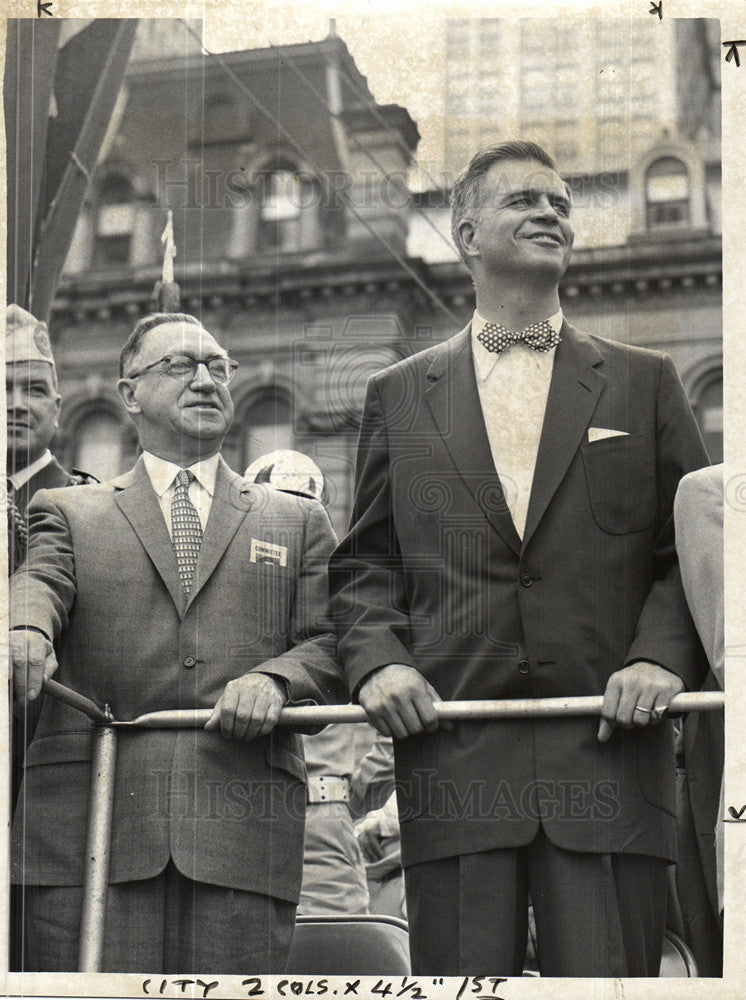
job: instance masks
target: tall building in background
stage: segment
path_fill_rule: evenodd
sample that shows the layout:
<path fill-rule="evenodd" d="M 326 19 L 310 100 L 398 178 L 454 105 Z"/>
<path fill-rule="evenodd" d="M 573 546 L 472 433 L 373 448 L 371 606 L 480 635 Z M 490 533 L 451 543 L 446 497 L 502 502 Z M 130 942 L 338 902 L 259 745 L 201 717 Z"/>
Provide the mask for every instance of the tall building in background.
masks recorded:
<path fill-rule="evenodd" d="M 343 530 L 349 507 L 355 430 L 367 375 L 399 357 L 391 344 L 416 325 L 416 303 L 411 294 L 405 263 L 410 202 L 405 178 L 420 134 L 404 107 L 377 104 L 342 39 L 331 36 L 319 42 L 205 55 L 184 21 L 143 21 L 107 140 L 81 212 L 53 307 L 49 332 L 55 345 L 63 404 L 57 445 L 66 462 L 106 479 L 133 464 L 137 440 L 115 390 L 119 352 L 135 321 L 153 309 L 152 293 L 163 266 L 162 234 L 171 208 L 176 251 L 174 269 L 184 311 L 195 314 L 241 364 L 232 387 L 237 415 L 223 451 L 230 465 L 240 474 L 257 457 L 283 447 L 306 451 L 318 461 L 329 487 L 329 509 L 338 531 Z"/>
<path fill-rule="evenodd" d="M 722 459 L 722 277 L 720 28 L 717 20 L 634 17 L 540 19 L 460 18 L 445 21 L 444 186 L 415 193 L 408 245 L 410 256 L 425 259 L 443 298 L 467 320 L 474 301 L 455 252 L 447 247 L 450 213 L 447 199 L 454 179 L 477 149 L 511 138 L 532 139 L 548 149 L 572 189 L 576 249 L 560 290 L 567 317 L 583 329 L 615 340 L 669 352 L 677 364 L 713 460 Z"/>
<path fill-rule="evenodd" d="M 694 142 L 704 134 L 719 136 L 719 22 L 701 19 L 611 18 L 541 19 L 458 18 L 445 21 L 445 173 L 453 177 L 467 164 L 471 150 L 518 135 L 536 141 L 552 152 L 562 174 L 624 169 L 654 143 L 664 128 Z"/>

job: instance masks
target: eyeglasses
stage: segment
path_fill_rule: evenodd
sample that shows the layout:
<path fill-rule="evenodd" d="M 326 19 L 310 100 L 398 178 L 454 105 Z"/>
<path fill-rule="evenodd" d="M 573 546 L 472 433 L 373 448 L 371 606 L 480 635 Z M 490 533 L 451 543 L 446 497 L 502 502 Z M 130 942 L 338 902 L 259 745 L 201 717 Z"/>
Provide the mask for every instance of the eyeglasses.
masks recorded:
<path fill-rule="evenodd" d="M 160 365 L 166 365 L 166 374 L 181 381 L 191 381 L 196 374 L 200 365 L 204 365 L 214 383 L 220 385 L 226 385 L 232 380 L 239 363 L 233 359 L 222 357 L 214 357 L 206 360 L 198 359 L 188 355 L 176 355 L 172 356 L 165 356 L 136 372 L 130 373 L 127 378 L 136 378 L 148 371 Z"/>

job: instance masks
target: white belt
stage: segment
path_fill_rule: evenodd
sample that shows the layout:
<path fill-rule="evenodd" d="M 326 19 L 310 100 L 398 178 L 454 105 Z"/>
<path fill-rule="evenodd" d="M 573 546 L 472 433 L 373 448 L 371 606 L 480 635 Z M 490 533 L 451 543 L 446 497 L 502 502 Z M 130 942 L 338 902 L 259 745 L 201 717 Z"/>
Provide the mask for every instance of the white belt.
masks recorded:
<path fill-rule="evenodd" d="M 350 797 L 350 789 L 349 780 L 345 777 L 326 775 L 308 777 L 308 803 L 313 804 L 324 802 L 348 802 Z"/>

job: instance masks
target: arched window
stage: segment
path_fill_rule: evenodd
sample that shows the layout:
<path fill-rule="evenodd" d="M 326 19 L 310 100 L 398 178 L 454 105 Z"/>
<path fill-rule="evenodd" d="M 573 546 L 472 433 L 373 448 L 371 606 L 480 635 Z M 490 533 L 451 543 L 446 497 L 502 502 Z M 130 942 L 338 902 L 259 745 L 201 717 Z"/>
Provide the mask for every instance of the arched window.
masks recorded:
<path fill-rule="evenodd" d="M 130 180 L 122 174 L 110 173 L 103 178 L 98 188 L 94 229 L 94 265 L 101 267 L 126 264 L 130 263 L 135 220 L 134 190 Z"/>
<path fill-rule="evenodd" d="M 688 171 L 683 161 L 675 157 L 665 156 L 656 160 L 648 167 L 645 178 L 646 224 L 648 228 L 673 225 L 687 225 L 691 222 L 690 201 L 690 184 Z"/>
<path fill-rule="evenodd" d="M 288 395 L 280 390 L 270 387 L 260 391 L 249 399 L 247 405 L 237 407 L 236 418 L 224 444 L 223 454 L 230 467 L 240 474 L 255 460 L 274 450 L 295 448 L 295 438 L 292 402 Z"/>
<path fill-rule="evenodd" d="M 260 172 L 258 185 L 259 209 L 257 248 L 259 252 L 279 251 L 286 252 L 314 249 L 323 245 L 324 239 L 321 211 L 321 187 L 313 177 L 299 169 L 289 161 L 282 161 L 274 168 Z"/>
<path fill-rule="evenodd" d="M 74 448 L 72 465 L 76 468 L 93 475 L 101 481 L 109 479 L 119 474 L 127 464 L 130 457 L 127 453 L 126 442 L 128 431 L 117 416 L 108 409 L 90 409 L 76 425 L 74 431 Z"/>
<path fill-rule="evenodd" d="M 710 459 L 714 463 L 723 462 L 723 384 L 722 369 L 712 373 L 702 384 L 694 405 L 694 410 Z"/>

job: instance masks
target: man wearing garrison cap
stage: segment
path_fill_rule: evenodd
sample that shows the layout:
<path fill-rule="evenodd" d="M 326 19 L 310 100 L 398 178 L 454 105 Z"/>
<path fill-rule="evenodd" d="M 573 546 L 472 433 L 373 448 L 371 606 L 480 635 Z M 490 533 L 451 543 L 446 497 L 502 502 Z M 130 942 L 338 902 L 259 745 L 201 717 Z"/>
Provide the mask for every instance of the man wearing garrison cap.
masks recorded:
<path fill-rule="evenodd" d="M 67 472 L 49 449 L 57 427 L 61 398 L 59 394 L 56 368 L 46 325 L 15 303 L 6 308 L 6 417 L 7 439 L 6 476 L 8 523 L 8 561 L 10 574 L 25 558 L 27 536 L 26 513 L 29 502 L 38 490 L 85 483 L 89 477 Z M 14 720 L 12 744 L 12 804 L 16 801 L 22 776 L 24 747 L 28 744 L 38 719 L 40 701 L 20 709 Z"/>
<path fill-rule="evenodd" d="M 12 304 L 6 309 L 6 409 L 7 431 L 7 487 L 9 495 L 9 554 L 11 572 L 23 558 L 25 551 L 25 514 L 29 502 L 37 490 L 79 484 L 87 478 L 68 473 L 50 451 L 50 445 L 57 428 L 61 400 L 58 389 L 56 368 L 46 325 L 18 305 Z"/>

